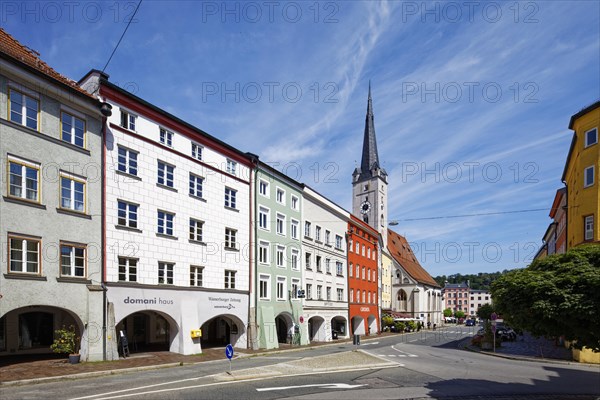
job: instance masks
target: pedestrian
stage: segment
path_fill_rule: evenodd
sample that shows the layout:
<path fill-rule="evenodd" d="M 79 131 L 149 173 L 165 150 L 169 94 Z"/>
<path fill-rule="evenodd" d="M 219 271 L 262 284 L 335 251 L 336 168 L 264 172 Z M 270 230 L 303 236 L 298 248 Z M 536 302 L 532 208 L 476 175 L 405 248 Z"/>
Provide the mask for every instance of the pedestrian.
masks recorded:
<path fill-rule="evenodd" d="M 431 323 L 429 320 L 427 323 L 427 328 L 430 329 L 431 327 Z"/>
<path fill-rule="evenodd" d="M 437 324 L 434 323 L 433 325 L 433 329 L 435 332 Z"/>

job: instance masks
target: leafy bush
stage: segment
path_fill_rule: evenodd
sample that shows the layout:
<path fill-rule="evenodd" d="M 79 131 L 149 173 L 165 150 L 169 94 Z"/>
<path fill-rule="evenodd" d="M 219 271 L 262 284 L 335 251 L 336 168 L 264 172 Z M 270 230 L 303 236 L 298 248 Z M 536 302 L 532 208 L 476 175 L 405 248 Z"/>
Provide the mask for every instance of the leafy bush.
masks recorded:
<path fill-rule="evenodd" d="M 405 331 L 406 330 L 406 326 L 405 322 L 399 321 L 397 323 L 396 321 L 394 325 L 396 329 L 396 331 L 401 333 Z"/>
<path fill-rule="evenodd" d="M 55 331 L 55 339 L 53 343 L 50 347 L 53 352 L 58 353 L 73 354 L 77 354 L 79 350 L 79 342 L 80 338 L 76 335 L 75 325 L 70 325 L 68 329 L 64 326 L 62 328 Z"/>

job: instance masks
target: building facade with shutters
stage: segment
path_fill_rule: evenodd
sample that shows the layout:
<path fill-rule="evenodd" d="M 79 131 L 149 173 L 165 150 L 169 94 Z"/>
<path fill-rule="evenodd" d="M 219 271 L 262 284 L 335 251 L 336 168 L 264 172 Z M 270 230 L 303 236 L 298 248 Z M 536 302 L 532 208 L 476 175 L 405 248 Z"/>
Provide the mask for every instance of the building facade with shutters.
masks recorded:
<path fill-rule="evenodd" d="M 103 359 L 102 323 L 103 319 L 101 203 L 102 199 L 102 118 L 99 101 L 78 87 L 76 83 L 58 73 L 40 59 L 39 54 L 24 46 L 0 28 L 0 153 L 1 167 L 0 234 L 4 255 L 1 259 L 0 290 L 0 355 L 49 353 L 55 330 L 73 326 L 80 341 L 81 360 L 96 361 Z"/>
<path fill-rule="evenodd" d="M 252 158 L 210 135 L 111 83 L 106 75 L 98 71 L 91 71 L 80 82 L 82 86 L 112 105 L 112 115 L 106 122 L 104 139 L 105 155 L 105 278 L 107 289 L 109 330 L 113 345 L 126 336 L 130 350 L 161 349 L 183 354 L 200 353 L 204 347 L 231 345 L 241 348 L 247 348 L 250 270 L 250 197 Z"/>

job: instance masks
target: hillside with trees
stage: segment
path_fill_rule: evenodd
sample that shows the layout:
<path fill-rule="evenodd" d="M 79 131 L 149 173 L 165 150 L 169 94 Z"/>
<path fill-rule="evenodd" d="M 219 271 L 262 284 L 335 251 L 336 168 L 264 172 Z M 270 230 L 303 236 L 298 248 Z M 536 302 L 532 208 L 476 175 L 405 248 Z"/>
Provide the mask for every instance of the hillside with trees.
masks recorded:
<path fill-rule="evenodd" d="M 461 274 L 459 273 L 447 276 L 445 275 L 434 277 L 434 280 L 442 287 L 444 287 L 446 280 L 449 283 L 455 284 L 469 281 L 471 289 L 480 290 L 490 290 L 491 284 L 503 275 L 507 274 L 510 270 L 504 270 L 501 272 L 484 273 L 472 274 Z"/>

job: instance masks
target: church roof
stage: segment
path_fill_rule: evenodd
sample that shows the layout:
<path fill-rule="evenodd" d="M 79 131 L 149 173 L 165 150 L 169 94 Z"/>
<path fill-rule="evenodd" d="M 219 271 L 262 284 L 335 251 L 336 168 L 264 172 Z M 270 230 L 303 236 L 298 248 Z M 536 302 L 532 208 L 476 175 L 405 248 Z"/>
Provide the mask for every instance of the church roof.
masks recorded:
<path fill-rule="evenodd" d="M 413 279 L 422 284 L 433 286 L 439 288 L 440 286 L 420 264 L 417 260 L 410 246 L 405 238 L 388 228 L 388 249 L 391 255 L 404 269 Z"/>

